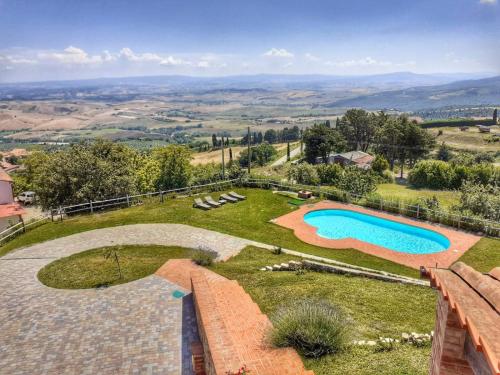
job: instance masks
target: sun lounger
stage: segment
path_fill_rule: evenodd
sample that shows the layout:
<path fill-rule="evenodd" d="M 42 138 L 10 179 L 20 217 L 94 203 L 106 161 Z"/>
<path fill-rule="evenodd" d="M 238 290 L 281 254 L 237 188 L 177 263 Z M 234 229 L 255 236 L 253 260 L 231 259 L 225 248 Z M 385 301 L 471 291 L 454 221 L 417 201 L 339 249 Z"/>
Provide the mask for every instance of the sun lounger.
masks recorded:
<path fill-rule="evenodd" d="M 211 196 L 206 196 L 205 199 L 206 204 L 207 204 L 212 207 L 216 208 L 221 206 L 221 204 L 220 203 L 215 201 Z"/>
<path fill-rule="evenodd" d="M 226 194 L 221 194 L 220 198 L 227 201 L 231 203 L 235 203 L 239 200 Z"/>
<path fill-rule="evenodd" d="M 200 198 L 195 198 L 194 202 L 193 207 L 198 208 L 205 210 L 210 210 L 211 208 L 210 206 L 204 203 L 203 202 Z"/>
<path fill-rule="evenodd" d="M 232 191 L 228 193 L 228 195 L 239 200 L 245 200 L 246 198 L 246 196 L 243 196 L 235 192 Z"/>

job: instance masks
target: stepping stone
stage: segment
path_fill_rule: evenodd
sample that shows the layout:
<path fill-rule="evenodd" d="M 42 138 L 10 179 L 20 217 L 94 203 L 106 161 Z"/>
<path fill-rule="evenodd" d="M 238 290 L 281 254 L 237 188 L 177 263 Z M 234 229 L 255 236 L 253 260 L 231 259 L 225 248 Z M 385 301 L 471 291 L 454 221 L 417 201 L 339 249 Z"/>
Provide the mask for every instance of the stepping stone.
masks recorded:
<path fill-rule="evenodd" d="M 271 266 L 265 266 L 266 270 L 271 271 L 273 271 L 273 267 Z"/>

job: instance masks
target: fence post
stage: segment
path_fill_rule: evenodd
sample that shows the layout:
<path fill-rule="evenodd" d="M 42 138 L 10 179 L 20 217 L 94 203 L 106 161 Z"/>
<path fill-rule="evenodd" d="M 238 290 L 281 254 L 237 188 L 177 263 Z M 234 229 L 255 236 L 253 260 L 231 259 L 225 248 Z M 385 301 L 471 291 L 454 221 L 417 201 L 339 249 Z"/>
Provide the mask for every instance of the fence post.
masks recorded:
<path fill-rule="evenodd" d="M 163 203 L 164 202 L 163 191 L 160 191 L 160 202 Z"/>
<path fill-rule="evenodd" d="M 417 220 L 419 217 L 419 208 L 420 208 L 418 204 L 417 205 Z"/>
<path fill-rule="evenodd" d="M 50 210 L 51 218 L 52 223 L 54 220 L 54 215 L 52 207 Z"/>
<path fill-rule="evenodd" d="M 93 204 L 91 199 L 90 202 L 90 212 L 93 213 Z"/>
<path fill-rule="evenodd" d="M 130 207 L 130 201 L 128 193 L 126 196 L 127 206 Z"/>
<path fill-rule="evenodd" d="M 62 222 L 63 221 L 62 206 L 59 206 L 60 221 Z"/>

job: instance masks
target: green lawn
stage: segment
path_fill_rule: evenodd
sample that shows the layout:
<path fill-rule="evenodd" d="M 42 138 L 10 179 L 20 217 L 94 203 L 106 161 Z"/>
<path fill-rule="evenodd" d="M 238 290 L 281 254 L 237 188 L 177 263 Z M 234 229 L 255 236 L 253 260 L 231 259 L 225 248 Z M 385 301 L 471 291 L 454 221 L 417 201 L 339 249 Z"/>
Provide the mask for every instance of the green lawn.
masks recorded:
<path fill-rule="evenodd" d="M 268 222 L 272 219 L 287 213 L 297 208 L 286 202 L 290 199 L 267 190 L 253 189 L 235 189 L 239 192 L 247 196 L 248 200 L 234 204 L 228 204 L 218 209 L 207 211 L 192 208 L 193 198 L 168 199 L 162 204 L 156 200 L 148 202 L 140 206 L 97 214 L 76 216 L 60 222 L 49 223 L 33 229 L 13 240 L 0 248 L 0 256 L 16 248 L 92 229 L 138 223 L 181 223 L 201 227 L 303 252 L 333 259 L 349 263 L 414 277 L 418 277 L 418 271 L 380 258 L 368 255 L 353 249 L 337 250 L 322 248 L 307 244 L 299 240 L 292 231 Z M 483 240 L 476 247 L 484 241 L 493 241 L 491 246 L 484 250 L 480 250 L 481 254 L 495 252 L 495 246 L 500 248 L 500 240 Z M 492 262 L 493 256 L 486 255 L 489 259 L 482 259 L 482 265 L 498 266 Z M 467 253 L 476 252 L 475 247 Z M 216 197 L 219 195 L 213 192 L 212 196 Z M 474 261 L 474 257 L 469 258 Z"/>
<path fill-rule="evenodd" d="M 152 274 L 169 259 L 189 258 L 193 250 L 176 247 L 149 246 L 117 246 L 94 249 L 75 254 L 52 262 L 39 271 L 38 278 L 44 284 L 50 287 L 64 289 L 77 289 L 92 288 L 122 284 L 145 277 Z M 104 258 L 108 250 L 116 250 L 122 274 L 121 278 L 114 258 Z"/>
<path fill-rule="evenodd" d="M 417 200 L 419 198 L 431 198 L 435 195 L 439 201 L 441 206 L 445 208 L 449 208 L 453 205 L 457 204 L 459 200 L 459 194 L 454 191 L 443 191 L 423 189 L 417 189 L 407 185 L 402 185 L 394 183 L 387 183 L 383 184 L 378 184 L 376 192 L 384 198 L 389 200 L 392 199 L 396 200 L 413 201 Z"/>
<path fill-rule="evenodd" d="M 261 267 L 291 260 L 296 258 L 283 254 L 275 255 L 257 248 L 249 247 L 227 262 L 214 264 L 210 269 L 228 278 L 237 280 L 266 314 L 271 315 L 280 304 L 302 298 L 325 299 L 340 306 L 353 319 L 354 325 L 352 339 L 376 339 L 381 336 L 399 338 L 403 332 L 429 332 L 434 329 L 436 294 L 431 288 L 383 282 L 364 278 L 316 272 L 307 272 L 303 275 L 297 275 L 293 272 L 265 272 L 257 270 Z M 342 353 L 325 357 L 319 360 L 305 359 L 306 368 L 314 370 L 317 375 L 346 374 L 427 374 L 430 355 L 430 347 L 416 348 L 410 346 L 398 345 L 394 350 L 387 352 L 377 352 L 373 347 L 357 347 L 349 349 Z"/>

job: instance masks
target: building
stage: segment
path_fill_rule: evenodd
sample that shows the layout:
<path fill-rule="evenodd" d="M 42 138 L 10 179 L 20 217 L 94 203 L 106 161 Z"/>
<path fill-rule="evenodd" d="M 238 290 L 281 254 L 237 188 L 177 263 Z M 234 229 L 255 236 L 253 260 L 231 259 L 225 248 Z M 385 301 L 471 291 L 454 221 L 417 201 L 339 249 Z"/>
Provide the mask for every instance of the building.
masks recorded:
<path fill-rule="evenodd" d="M 362 151 L 352 151 L 344 153 L 330 154 L 326 163 L 331 164 L 336 163 L 343 166 L 350 165 L 354 165 L 360 168 L 365 169 L 369 169 L 374 159 L 375 158 L 371 155 Z M 317 164 L 323 163 L 323 158 L 319 157 L 315 159 Z"/>
<path fill-rule="evenodd" d="M 12 187 L 13 181 L 11 177 L 2 169 L 0 169 L 0 232 L 10 226 L 22 221 L 22 215 L 26 213 L 24 209 L 20 205 L 20 204 L 14 201 L 13 189 Z"/>
<path fill-rule="evenodd" d="M 441 269 L 433 268 L 428 271 L 432 286 L 438 289 L 438 297 L 435 330 L 432 348 L 430 375 L 500 375 L 500 267 L 495 268 L 487 274 L 483 274 L 461 262 L 457 262 L 449 269 Z"/>

